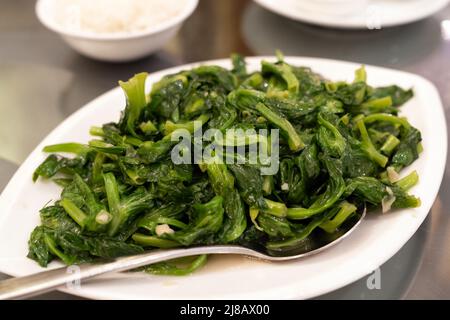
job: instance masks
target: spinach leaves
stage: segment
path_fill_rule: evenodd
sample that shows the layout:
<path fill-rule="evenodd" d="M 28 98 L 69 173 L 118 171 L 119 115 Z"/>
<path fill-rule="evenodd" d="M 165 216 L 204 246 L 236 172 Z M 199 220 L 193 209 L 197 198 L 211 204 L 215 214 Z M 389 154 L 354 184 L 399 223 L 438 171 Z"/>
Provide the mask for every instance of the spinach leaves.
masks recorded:
<path fill-rule="evenodd" d="M 330 81 L 308 68 L 287 64 L 280 53 L 276 62 L 262 61 L 260 71 L 248 72 L 244 57 L 233 55 L 231 71 L 219 66 L 205 65 L 166 76 L 153 85 L 149 94 L 145 92 L 146 73 L 137 74 L 128 81 L 119 83 L 126 97 L 126 105 L 118 122 L 90 128 L 94 139 L 85 144 L 70 142 L 45 147 L 44 151 L 50 154 L 34 172 L 33 180 L 51 179 L 62 187 L 61 198 L 40 210 L 41 224 L 30 235 L 28 256 L 44 267 L 55 258 L 69 264 L 134 254 L 153 248 L 168 248 L 231 243 L 262 247 L 275 254 L 289 250 L 309 250 L 318 234 L 338 237 L 341 225 L 366 208 L 406 208 L 419 206 L 421 201 L 407 192 L 419 180 L 416 171 L 400 180 L 397 174 L 416 160 L 422 149 L 420 132 L 404 118 L 398 117 L 399 107 L 413 96 L 412 90 L 405 90 L 395 85 L 375 88 L 368 85 L 364 67 L 357 69 L 352 83 Z M 151 273 L 181 275 L 189 273 L 204 265 L 207 256 L 157 264 L 143 269 Z M 251 161 L 250 146 L 262 145 L 268 154 L 276 154 L 278 171 L 263 175 L 264 164 L 258 154 L 256 163 Z M 173 153 L 193 161 L 197 156 L 193 151 L 210 152 L 212 158 L 220 156 L 220 150 L 211 146 L 225 147 L 224 156 L 232 156 L 233 162 L 204 161 L 183 163 L 173 161 Z M 229 130 L 239 130 L 221 141 L 212 133 L 208 142 L 193 139 L 197 134 L 208 129 L 224 134 Z M 274 134 L 259 134 L 260 130 L 279 129 L 279 145 L 272 145 Z M 245 152 L 237 157 L 232 151 L 242 147 Z M 184 135 L 188 142 L 180 147 L 178 139 Z"/>

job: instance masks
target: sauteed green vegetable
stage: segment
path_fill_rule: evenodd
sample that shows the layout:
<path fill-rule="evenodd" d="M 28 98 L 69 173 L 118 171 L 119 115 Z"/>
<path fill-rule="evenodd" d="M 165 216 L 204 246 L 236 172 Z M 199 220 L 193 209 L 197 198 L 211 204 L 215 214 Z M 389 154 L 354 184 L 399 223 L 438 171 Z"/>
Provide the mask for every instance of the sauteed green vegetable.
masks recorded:
<path fill-rule="evenodd" d="M 153 85 L 149 94 L 145 93 L 146 73 L 138 74 L 126 82 L 119 82 L 127 98 L 127 103 L 118 122 L 90 128 L 92 139 L 86 144 L 71 142 L 48 146 L 43 151 L 50 154 L 35 171 L 33 179 L 51 179 L 62 187 L 61 198 L 47 205 L 40 211 L 41 223 L 30 235 L 28 256 L 44 267 L 55 258 L 69 264 L 133 254 L 156 248 L 169 248 L 233 243 L 262 248 L 275 255 L 292 250 L 309 251 L 318 237 L 338 237 L 344 224 L 363 210 L 381 208 L 385 212 L 393 208 L 408 208 L 420 206 L 420 200 L 407 192 L 418 182 L 418 174 L 414 171 L 399 179 L 399 173 L 418 158 L 422 148 L 420 132 L 404 118 L 398 116 L 399 107 L 413 97 L 413 91 L 395 86 L 373 87 L 368 84 L 364 67 L 356 70 L 353 82 L 329 81 L 307 67 L 289 65 L 280 54 L 275 62 L 262 61 L 260 71 L 248 72 L 245 61 L 240 55 L 232 55 L 232 70 L 212 65 L 205 65 L 164 77 Z M 192 272 L 206 262 L 206 255 L 148 266 L 145 270 L 152 273 L 181 275 Z M 267 153 L 277 170 L 267 174 L 268 163 L 259 156 L 251 162 L 251 147 L 256 145 Z M 173 160 L 174 153 L 191 160 L 197 157 L 196 151 L 203 155 L 209 152 L 212 158 L 180 163 Z M 209 129 L 222 135 L 198 142 L 195 137 Z M 230 156 L 233 161 L 218 161 L 220 155 Z M 180 145 L 181 137 L 187 138 L 188 144 Z"/>

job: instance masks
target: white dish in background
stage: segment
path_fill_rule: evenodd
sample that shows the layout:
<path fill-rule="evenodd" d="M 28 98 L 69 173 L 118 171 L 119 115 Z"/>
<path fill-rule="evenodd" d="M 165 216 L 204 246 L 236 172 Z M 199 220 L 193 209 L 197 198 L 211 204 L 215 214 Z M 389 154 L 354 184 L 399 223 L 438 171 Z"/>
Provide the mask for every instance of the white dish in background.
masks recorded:
<path fill-rule="evenodd" d="M 450 0 L 253 0 L 266 9 L 294 20 L 322 26 L 347 29 L 376 29 L 406 24 L 423 19 L 437 12 L 442 9 L 448 4 Z"/>
<path fill-rule="evenodd" d="M 304 10 L 315 14 L 338 15 L 343 15 L 347 14 L 356 13 L 360 11 L 365 10 L 368 2 L 368 0 L 284 0 L 283 5 L 292 8 L 296 11 Z"/>
<path fill-rule="evenodd" d="M 370 273 L 394 255 L 417 230 L 427 215 L 436 197 L 444 173 L 447 147 L 445 116 L 437 90 L 428 80 L 413 74 L 372 66 L 366 66 L 369 84 L 376 86 L 396 84 L 406 88 L 414 87 L 415 97 L 402 107 L 401 113 L 422 132 L 424 150 L 419 159 L 403 172 L 417 170 L 421 181 L 410 191 L 423 200 L 420 208 L 393 211 L 386 214 L 371 213 L 351 235 L 337 246 L 313 256 L 285 263 L 270 263 L 238 257 L 211 257 L 205 267 L 190 276 L 182 277 L 154 276 L 142 274 L 109 276 L 107 280 L 100 279 L 84 284 L 78 289 L 62 288 L 65 292 L 90 298 L 101 299 L 272 299 L 309 298 L 335 290 L 357 280 Z M 60 188 L 53 183 L 40 180 L 34 184 L 31 179 L 33 171 L 47 157 L 41 150 L 46 145 L 68 141 L 87 142 L 90 138 L 88 133 L 90 126 L 118 120 L 125 103 L 122 91 L 116 88 L 97 98 L 69 117 L 48 135 L 29 156 L 10 181 L 0 197 L 0 271 L 15 276 L 22 276 L 45 270 L 34 261 L 27 258 L 27 241 L 30 233 L 39 222 L 39 211 L 48 201 L 59 197 Z M 353 71 L 361 65 L 348 62 L 311 58 L 287 57 L 286 61 L 293 64 L 307 66 L 333 80 L 353 80 Z M 148 77 L 147 89 L 164 75 L 192 67 L 192 64 L 153 73 Z M 247 59 L 250 71 L 257 69 L 262 58 L 274 60 L 274 57 L 255 57 Z M 204 62 L 230 67 L 229 59 Z M 51 262 L 50 268 L 61 266 L 60 262 Z"/>
<path fill-rule="evenodd" d="M 95 33 L 75 29 L 71 30 L 55 20 L 54 13 L 56 0 L 38 0 L 36 4 L 36 14 L 41 23 L 49 29 L 59 34 L 68 45 L 81 54 L 94 59 L 113 62 L 121 62 L 135 60 L 146 56 L 163 47 L 177 32 L 183 23 L 193 12 L 198 4 L 198 0 L 186 0 L 186 5 L 174 16 L 143 31 L 128 33 Z"/>

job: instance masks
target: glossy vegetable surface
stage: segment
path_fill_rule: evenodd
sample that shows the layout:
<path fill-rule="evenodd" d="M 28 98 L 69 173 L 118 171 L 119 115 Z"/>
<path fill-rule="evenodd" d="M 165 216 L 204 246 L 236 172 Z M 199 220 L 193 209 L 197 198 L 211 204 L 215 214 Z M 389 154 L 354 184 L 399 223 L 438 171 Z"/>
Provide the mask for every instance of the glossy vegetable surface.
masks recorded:
<path fill-rule="evenodd" d="M 148 95 L 144 92 L 146 76 L 143 72 L 120 84 L 127 98 L 127 103 L 119 121 L 91 128 L 93 139 L 86 144 L 73 142 L 49 146 L 43 149 L 50 154 L 34 173 L 33 179 L 51 179 L 62 186 L 61 198 L 40 211 L 42 224 L 31 233 L 28 256 L 44 267 L 55 258 L 69 264 L 138 253 L 148 249 L 233 243 L 263 248 L 272 254 L 294 250 L 310 251 L 321 237 L 339 237 L 341 227 L 361 210 L 379 208 L 388 211 L 392 208 L 406 208 L 420 206 L 420 200 L 409 194 L 408 190 L 419 181 L 416 171 L 399 180 L 398 173 L 417 159 L 422 148 L 420 132 L 405 119 L 398 116 L 399 107 L 413 97 L 413 92 L 394 85 L 378 88 L 369 86 L 364 66 L 356 71 L 353 83 L 331 82 L 306 67 L 289 65 L 279 56 L 276 62 L 263 61 L 260 71 L 248 73 L 243 57 L 232 55 L 233 68 L 229 70 L 217 66 L 205 65 L 165 77 L 153 85 Z M 206 255 L 192 260 L 170 262 L 147 267 L 146 271 L 161 274 L 186 275 L 205 264 Z M 275 159 L 277 170 L 268 175 L 264 169 L 268 166 L 259 155 L 256 162 L 252 161 L 251 147 L 255 144 Z M 210 128 L 226 136 L 219 140 L 215 134 L 199 142 L 195 138 L 200 133 L 212 132 Z M 199 157 L 199 150 L 201 160 L 183 164 L 172 160 L 175 152 L 192 161 Z M 217 161 L 220 155 L 231 157 L 234 161 Z M 179 138 L 187 136 L 189 143 L 181 146 Z M 214 160 L 202 158 L 208 152 Z"/>

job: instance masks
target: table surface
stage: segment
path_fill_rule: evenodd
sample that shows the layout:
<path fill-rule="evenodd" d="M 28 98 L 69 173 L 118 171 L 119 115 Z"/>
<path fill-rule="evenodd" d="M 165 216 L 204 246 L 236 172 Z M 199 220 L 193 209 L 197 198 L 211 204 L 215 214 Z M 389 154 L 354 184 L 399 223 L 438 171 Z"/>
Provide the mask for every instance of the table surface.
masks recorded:
<path fill-rule="evenodd" d="M 439 90 L 446 112 L 450 107 L 450 6 L 430 18 L 408 25 L 378 30 L 351 31 L 330 29 L 294 22 L 269 12 L 250 1 L 234 0 L 201 1 L 196 11 L 186 22 L 176 37 L 161 50 L 149 57 L 132 63 L 122 64 L 110 64 L 90 60 L 79 55 L 66 46 L 60 38 L 40 25 L 34 14 L 34 0 L 0 1 L 0 192 L 6 184 L 20 164 L 39 141 L 66 117 L 92 99 L 115 86 L 118 79 L 126 79 L 135 73 L 145 70 L 150 72 L 189 62 L 228 57 L 230 53 L 237 52 L 247 55 L 272 55 L 275 49 L 281 49 L 287 55 L 321 57 L 384 66 L 416 73 L 431 80 Z M 447 169 L 437 198 L 428 217 L 418 231 L 398 253 L 381 267 L 381 288 L 369 290 L 367 284 L 369 278 L 364 278 L 352 284 L 319 298 L 330 299 L 450 299 L 450 189 L 450 174 Z M 57 292 L 37 297 L 41 299 L 73 299 L 77 297 Z M 0 279 L 8 277 L 0 274 Z M 442 140 L 448 137 L 435 137 Z"/>

